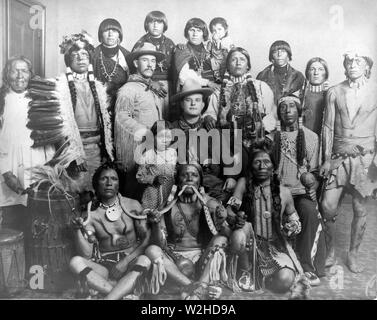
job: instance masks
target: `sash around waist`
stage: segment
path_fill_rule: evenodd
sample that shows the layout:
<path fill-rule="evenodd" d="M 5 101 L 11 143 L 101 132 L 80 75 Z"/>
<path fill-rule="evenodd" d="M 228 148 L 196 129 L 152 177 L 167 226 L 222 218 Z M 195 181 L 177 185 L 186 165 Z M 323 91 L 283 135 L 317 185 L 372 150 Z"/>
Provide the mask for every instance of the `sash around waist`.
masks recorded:
<path fill-rule="evenodd" d="M 363 137 L 341 137 L 335 135 L 334 138 L 333 150 L 332 153 L 335 154 L 344 154 L 348 153 L 351 154 L 355 152 L 355 148 L 361 153 L 371 152 L 375 150 L 375 143 L 376 139 L 375 136 Z"/>

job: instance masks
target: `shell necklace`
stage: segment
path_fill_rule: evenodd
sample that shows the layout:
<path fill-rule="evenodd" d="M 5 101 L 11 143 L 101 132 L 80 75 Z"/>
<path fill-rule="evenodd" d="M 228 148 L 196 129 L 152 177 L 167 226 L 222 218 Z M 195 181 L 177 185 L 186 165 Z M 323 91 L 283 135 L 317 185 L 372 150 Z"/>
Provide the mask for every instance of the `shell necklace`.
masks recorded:
<path fill-rule="evenodd" d="M 114 203 L 110 205 L 106 205 L 101 202 L 99 206 L 103 209 L 105 210 L 105 215 L 108 220 L 112 222 L 116 221 L 120 218 L 122 213 L 122 209 L 119 205 L 119 202 L 118 197 L 117 199 Z"/>

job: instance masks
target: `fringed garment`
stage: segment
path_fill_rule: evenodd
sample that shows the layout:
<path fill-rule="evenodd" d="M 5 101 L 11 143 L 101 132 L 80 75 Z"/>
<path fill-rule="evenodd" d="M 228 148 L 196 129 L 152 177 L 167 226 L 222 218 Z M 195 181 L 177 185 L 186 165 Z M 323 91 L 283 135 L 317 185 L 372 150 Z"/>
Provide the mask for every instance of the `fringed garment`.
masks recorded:
<path fill-rule="evenodd" d="M 113 152 L 112 127 L 110 116 L 108 109 L 109 104 L 105 86 L 96 80 L 94 81 L 99 101 L 100 110 L 95 110 L 93 95 L 89 87 L 89 83 L 86 78 L 82 80 L 74 80 L 77 93 L 77 103 L 74 111 L 71 96 L 71 95 L 65 75 L 58 78 L 57 85 L 57 89 L 62 111 L 66 113 L 67 117 L 67 122 L 69 123 L 72 137 L 69 141 L 72 148 L 81 155 L 81 161 L 76 160 L 77 164 L 84 161 L 88 170 L 84 175 L 84 179 L 85 189 L 92 190 L 91 179 L 93 174 L 104 159 L 114 160 Z M 99 117 L 101 117 L 103 125 L 103 131 L 99 126 Z"/>

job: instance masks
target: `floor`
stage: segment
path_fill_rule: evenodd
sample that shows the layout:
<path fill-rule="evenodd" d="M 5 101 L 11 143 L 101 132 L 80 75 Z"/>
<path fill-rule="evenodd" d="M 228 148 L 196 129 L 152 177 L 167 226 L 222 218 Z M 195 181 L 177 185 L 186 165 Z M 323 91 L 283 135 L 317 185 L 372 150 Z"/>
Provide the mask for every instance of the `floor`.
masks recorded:
<path fill-rule="evenodd" d="M 320 286 L 312 288 L 310 294 L 312 300 L 329 300 L 350 299 L 355 300 L 376 298 L 377 284 L 376 276 L 377 274 L 377 251 L 376 247 L 377 239 L 377 200 L 370 200 L 367 205 L 368 209 L 367 228 L 364 240 L 361 246 L 360 258 L 365 269 L 363 273 L 357 274 L 351 273 L 344 264 L 349 244 L 350 234 L 350 227 L 352 219 L 352 208 L 349 197 L 345 197 L 337 222 L 337 231 L 336 240 L 337 244 L 336 253 L 338 260 L 337 265 L 328 270 L 327 276 L 323 278 Z M 267 291 L 255 293 L 247 293 L 235 294 L 228 290 L 224 290 L 222 299 L 227 300 L 286 300 L 289 295 L 277 295 Z M 27 289 L 20 293 L 14 295 L 9 299 L 75 299 L 75 289 L 70 289 L 58 294 L 54 293 L 45 293 Z M 147 299 L 166 300 L 180 298 L 176 295 L 166 295 L 150 296 Z"/>

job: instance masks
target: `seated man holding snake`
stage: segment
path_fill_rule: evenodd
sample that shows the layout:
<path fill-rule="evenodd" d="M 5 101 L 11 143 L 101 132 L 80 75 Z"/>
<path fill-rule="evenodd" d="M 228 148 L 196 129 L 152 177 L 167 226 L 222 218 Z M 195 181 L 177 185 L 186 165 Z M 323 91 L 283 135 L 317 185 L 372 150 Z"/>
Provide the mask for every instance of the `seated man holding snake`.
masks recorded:
<path fill-rule="evenodd" d="M 163 285 L 167 277 L 180 286 L 182 299 L 196 299 L 219 298 L 222 289 L 216 286 L 221 281 L 227 281 L 226 266 L 226 259 L 224 249 L 227 245 L 227 237 L 220 235 L 225 226 L 226 211 L 220 202 L 206 195 L 202 186 L 203 180 L 203 173 L 200 165 L 191 163 L 177 166 L 177 198 L 171 195 L 166 208 L 160 211 L 152 210 L 148 213 L 148 219 L 151 224 L 151 245 L 145 252 L 153 264 L 152 284 L 157 294 L 159 285 Z"/>
<path fill-rule="evenodd" d="M 79 255 L 72 258 L 70 264 L 71 271 L 79 276 L 80 282 L 85 283 L 91 288 L 106 295 L 105 299 L 119 299 L 132 293 L 135 288 L 140 292 L 144 291 L 142 283 L 145 279 L 144 274 L 150 267 L 150 260 L 143 254 L 149 240 L 149 232 L 146 227 L 146 220 L 141 216 L 142 208 L 138 201 L 123 197 L 118 193 L 119 187 L 119 177 L 116 167 L 111 163 L 105 163 L 96 170 L 93 177 L 93 185 L 98 199 L 88 204 L 88 215 L 85 220 L 81 217 L 72 218 L 72 224 L 75 230 L 74 237 Z"/>
<path fill-rule="evenodd" d="M 229 238 L 231 258 L 230 260 L 229 283 L 233 282 L 233 286 L 249 291 L 264 287 L 278 293 L 285 293 L 294 285 L 297 273 L 307 285 L 308 282 L 304 277 L 302 268 L 289 242 L 301 229 L 301 224 L 289 189 L 281 185 L 278 177 L 274 170 L 274 165 L 271 146 L 263 141 L 253 146 L 250 153 L 250 161 L 246 176 L 242 185 L 238 185 L 227 209 L 228 213 L 227 221 L 233 231 Z M 237 270 L 241 277 L 237 277 Z"/>

